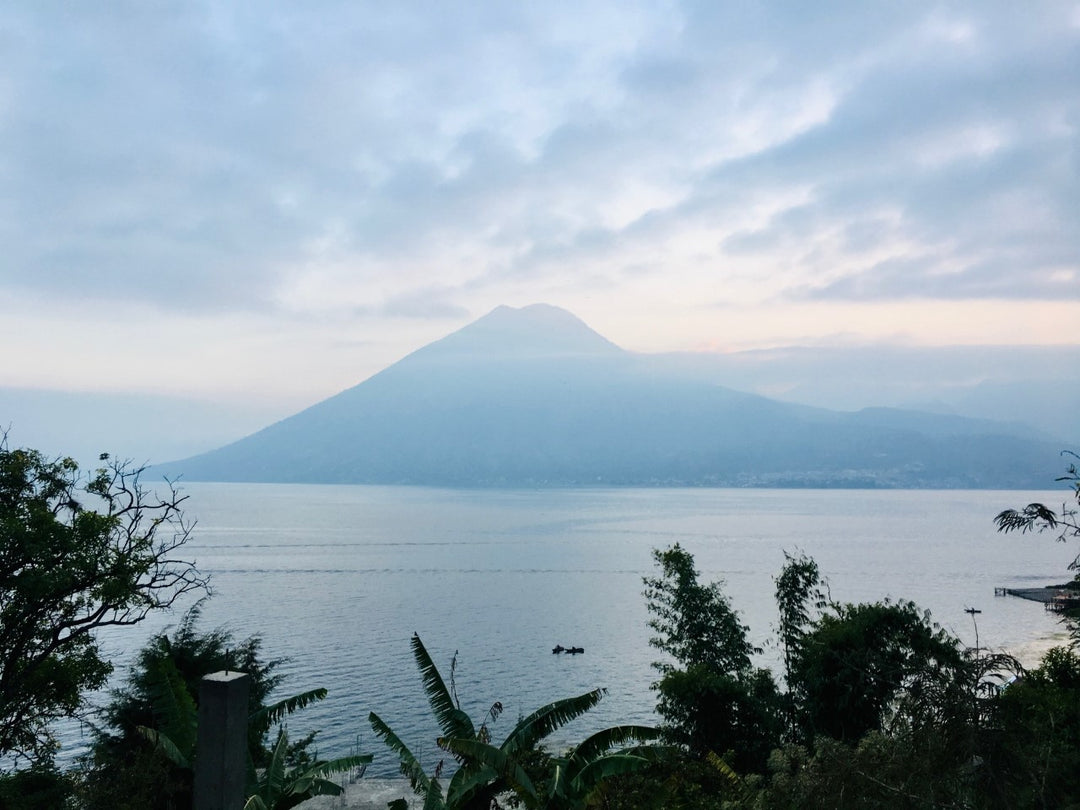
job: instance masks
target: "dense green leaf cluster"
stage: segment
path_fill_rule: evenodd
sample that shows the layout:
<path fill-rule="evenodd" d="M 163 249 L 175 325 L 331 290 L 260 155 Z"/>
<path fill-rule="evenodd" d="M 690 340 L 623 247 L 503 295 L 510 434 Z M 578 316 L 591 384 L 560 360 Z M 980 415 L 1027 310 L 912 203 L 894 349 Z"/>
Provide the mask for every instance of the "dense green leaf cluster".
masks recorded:
<path fill-rule="evenodd" d="M 276 671 L 282 659 L 263 661 L 259 636 L 236 641 L 228 630 L 199 631 L 201 603 L 191 608 L 174 631 L 156 634 L 140 652 L 125 687 L 114 691 L 109 705 L 102 711 L 103 727 L 97 730 L 95 742 L 80 785 L 80 799 L 86 810 L 136 808 L 185 808 L 190 807 L 196 747 L 199 683 L 204 676 L 222 670 L 243 672 L 249 675 L 248 708 L 249 795 L 252 809 L 285 810 L 312 796 L 339 793 L 341 788 L 324 777 L 330 774 L 368 763 L 370 756 L 356 756 L 330 761 L 314 759 L 308 750 L 315 737 L 313 733 L 291 744 L 282 722 L 287 715 L 327 696 L 325 688 L 314 689 L 270 703 L 270 694 L 280 687 L 282 678 Z M 273 744 L 268 741 L 273 727 L 279 726 Z"/>
<path fill-rule="evenodd" d="M 909 601 L 842 604 L 830 600 L 814 561 L 789 554 L 777 579 L 778 643 L 783 655 L 785 692 L 781 693 L 771 673 L 751 668 L 746 631 L 717 584 L 701 585 L 691 556 L 680 546 L 654 553 L 661 575 L 644 579 L 655 645 L 675 659 L 658 664 L 663 677 L 654 685 L 665 734 L 683 753 L 683 759 L 651 773 L 647 791 L 641 783 L 623 779 L 608 786 L 607 807 L 768 808 L 1080 807 L 1080 657 L 1073 650 L 1053 650 L 1039 668 L 1003 690 L 1005 675 L 1023 670 L 1008 656 L 967 649 Z"/>

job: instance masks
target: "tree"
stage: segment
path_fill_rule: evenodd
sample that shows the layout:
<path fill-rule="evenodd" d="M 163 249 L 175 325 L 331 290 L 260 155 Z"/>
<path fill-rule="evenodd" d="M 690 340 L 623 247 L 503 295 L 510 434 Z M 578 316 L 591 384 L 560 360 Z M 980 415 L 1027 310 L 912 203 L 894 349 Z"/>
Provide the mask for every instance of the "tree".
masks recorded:
<path fill-rule="evenodd" d="M 175 628 L 167 629 L 152 636 L 138 653 L 123 687 L 113 690 L 111 702 L 100 712 L 106 728 L 97 734 L 97 745 L 123 744 L 129 745 L 140 741 L 136 732 L 139 727 L 159 728 L 168 717 L 186 714 L 186 707 L 196 709 L 200 681 L 206 675 L 226 669 L 249 674 L 249 712 L 254 715 L 265 710 L 269 696 L 281 685 L 282 677 L 277 672 L 284 659 L 264 659 L 261 637 L 255 635 L 239 641 L 225 628 L 203 631 L 198 627 L 206 600 L 199 600 L 183 616 Z M 249 729 L 249 748 L 257 753 L 256 761 L 261 767 L 269 757 L 266 739 L 269 726 L 251 725 Z M 193 729 L 181 731 L 178 725 L 187 719 L 172 721 L 170 737 L 184 748 L 189 737 L 194 746 Z"/>
<path fill-rule="evenodd" d="M 777 630 L 783 653 L 784 679 L 787 689 L 784 701 L 789 735 L 796 736 L 800 724 L 797 714 L 806 697 L 800 693 L 800 683 L 792 675 L 794 665 L 802 652 L 804 640 L 811 625 L 812 617 L 827 606 L 824 584 L 816 561 L 803 554 L 793 556 L 784 551 L 785 563 L 780 573 L 775 579 L 776 589 L 775 593 L 780 620 Z"/>
<path fill-rule="evenodd" d="M 984 793 L 994 800 L 985 806 L 1004 807 L 1080 807 L 1080 652 L 1066 647 L 1057 647 L 1047 652 L 1039 666 L 1001 692 L 993 707 L 988 749 L 983 754 L 987 763 L 980 773 Z"/>
<path fill-rule="evenodd" d="M 1019 531 L 1023 533 L 1030 531 L 1054 531 L 1059 532 L 1057 540 L 1064 543 L 1071 538 L 1080 538 L 1080 472 L 1075 463 L 1069 463 L 1065 474 L 1055 479 L 1069 484 L 1077 506 L 1073 506 L 1066 502 L 1062 504 L 1060 512 L 1056 512 L 1042 503 L 1031 503 L 1021 509 L 1008 509 L 999 513 L 994 519 L 1000 532 Z M 1069 570 L 1080 571 L 1080 553 L 1070 565 Z M 1071 451 L 1063 451 L 1062 455 L 1069 456 L 1080 461 L 1080 455 Z"/>
<path fill-rule="evenodd" d="M 285 810 L 315 795 L 340 795 L 340 787 L 324 778 L 327 774 L 367 764 L 371 756 L 361 755 L 329 761 L 315 759 L 306 751 L 316 735 L 311 734 L 290 745 L 284 726 L 280 727 L 273 745 L 268 745 L 269 731 L 291 713 L 327 696 L 322 687 L 268 704 L 269 696 L 281 685 L 282 677 L 276 671 L 283 659 L 264 660 L 258 635 L 237 642 L 227 630 L 199 631 L 202 600 L 187 612 L 175 630 L 158 633 L 142 648 L 123 688 L 114 690 L 111 702 L 101 713 L 108 730 L 98 729 L 83 785 L 83 804 L 88 808 L 182 808 L 190 807 L 197 734 L 199 683 L 205 675 L 223 670 L 246 672 L 249 677 L 248 703 L 249 806 L 258 810 Z"/>
<path fill-rule="evenodd" d="M 665 551 L 653 550 L 654 559 L 661 569 L 661 576 L 643 579 L 649 612 L 653 615 L 647 625 L 658 634 L 650 639 L 650 645 L 667 653 L 683 666 L 704 665 L 714 670 L 726 672 L 741 672 L 750 668 L 750 655 L 758 651 L 746 640 L 747 627 L 742 625 L 718 583 L 700 584 L 692 555 L 676 543 Z M 653 666 L 664 674 L 674 668 L 669 662 L 658 662 Z"/>
<path fill-rule="evenodd" d="M 104 686 L 113 666 L 101 656 L 94 632 L 106 626 L 137 624 L 152 610 L 167 608 L 189 592 L 207 590 L 208 584 L 193 563 L 178 556 L 192 529 L 181 511 L 185 499 L 169 484 L 162 495 L 142 488 L 139 478 L 144 470 L 101 456 L 103 466 L 85 480 L 72 458 L 50 460 L 34 449 L 9 449 L 6 436 L 0 436 L 0 755 L 13 755 L 37 762 L 49 761 L 55 748 L 48 726 L 56 719 L 76 715 L 83 705 L 83 692 Z"/>
<path fill-rule="evenodd" d="M 664 729 L 669 739 L 702 758 L 710 751 L 723 755 L 730 753 L 731 764 L 739 770 L 760 770 L 780 733 L 780 696 L 770 672 L 752 667 L 750 655 L 759 652 L 747 639 L 747 632 L 718 584 L 700 585 L 692 555 L 677 544 L 664 551 L 654 550 L 653 555 L 662 572 L 659 577 L 644 578 L 651 628 L 658 633 L 649 644 L 669 654 L 682 668 L 663 660 L 654 664 L 663 676 L 654 686 L 659 695 L 657 711 L 665 720 Z"/>
<path fill-rule="evenodd" d="M 959 642 L 936 625 L 911 602 L 882 602 L 831 606 L 831 611 L 820 617 L 803 638 L 791 666 L 792 691 L 799 701 L 798 715 L 806 725 L 803 738 L 809 740 L 823 734 L 852 744 L 870 731 L 888 731 L 888 721 L 938 724 L 944 714 L 972 705 L 976 673 L 960 647 Z M 963 725 L 971 719 L 970 712 L 964 711 L 961 718 Z"/>

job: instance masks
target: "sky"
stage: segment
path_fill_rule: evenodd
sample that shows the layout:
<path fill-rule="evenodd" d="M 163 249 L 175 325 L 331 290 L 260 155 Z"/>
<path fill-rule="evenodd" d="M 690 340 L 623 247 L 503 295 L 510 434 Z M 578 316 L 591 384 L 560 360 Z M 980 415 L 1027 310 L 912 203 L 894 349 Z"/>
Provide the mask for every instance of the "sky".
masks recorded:
<path fill-rule="evenodd" d="M 676 2 L 416 3 L 191 1 L 187 2 L 8 0 L 0 15 L 0 388 L 108 396 L 187 398 L 282 415 L 345 388 L 496 307 L 544 302 L 566 308 L 626 350 L 734 353 L 792 347 L 1078 346 L 1080 293 L 1080 2 Z"/>

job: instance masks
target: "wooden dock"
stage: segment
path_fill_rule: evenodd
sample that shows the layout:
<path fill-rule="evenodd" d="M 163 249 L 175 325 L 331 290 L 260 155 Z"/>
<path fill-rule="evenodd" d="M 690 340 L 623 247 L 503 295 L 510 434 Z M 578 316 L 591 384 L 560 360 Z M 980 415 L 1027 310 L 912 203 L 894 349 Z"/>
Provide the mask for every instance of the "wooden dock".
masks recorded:
<path fill-rule="evenodd" d="M 1080 591 L 1075 589 L 1056 586 L 1036 588 L 1017 588 L 995 587 L 995 596 L 1013 596 L 1043 603 L 1046 609 L 1057 612 L 1080 610 Z"/>

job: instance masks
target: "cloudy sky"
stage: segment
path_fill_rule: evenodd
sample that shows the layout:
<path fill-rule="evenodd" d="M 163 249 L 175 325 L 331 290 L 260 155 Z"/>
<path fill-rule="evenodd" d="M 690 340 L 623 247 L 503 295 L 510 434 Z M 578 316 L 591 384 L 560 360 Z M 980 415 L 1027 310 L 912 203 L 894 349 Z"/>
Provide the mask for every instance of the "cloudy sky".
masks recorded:
<path fill-rule="evenodd" d="M 782 346 L 1073 344 L 1080 318 L 1080 2 L 867 3 L 722 2 L 368 3 L 337 1 L 68 2 L 13 0 L 0 13 L 0 386 L 305 404 L 340 390 L 500 304 L 552 303 L 567 308 L 624 348 L 640 351 L 767 349 Z"/>

